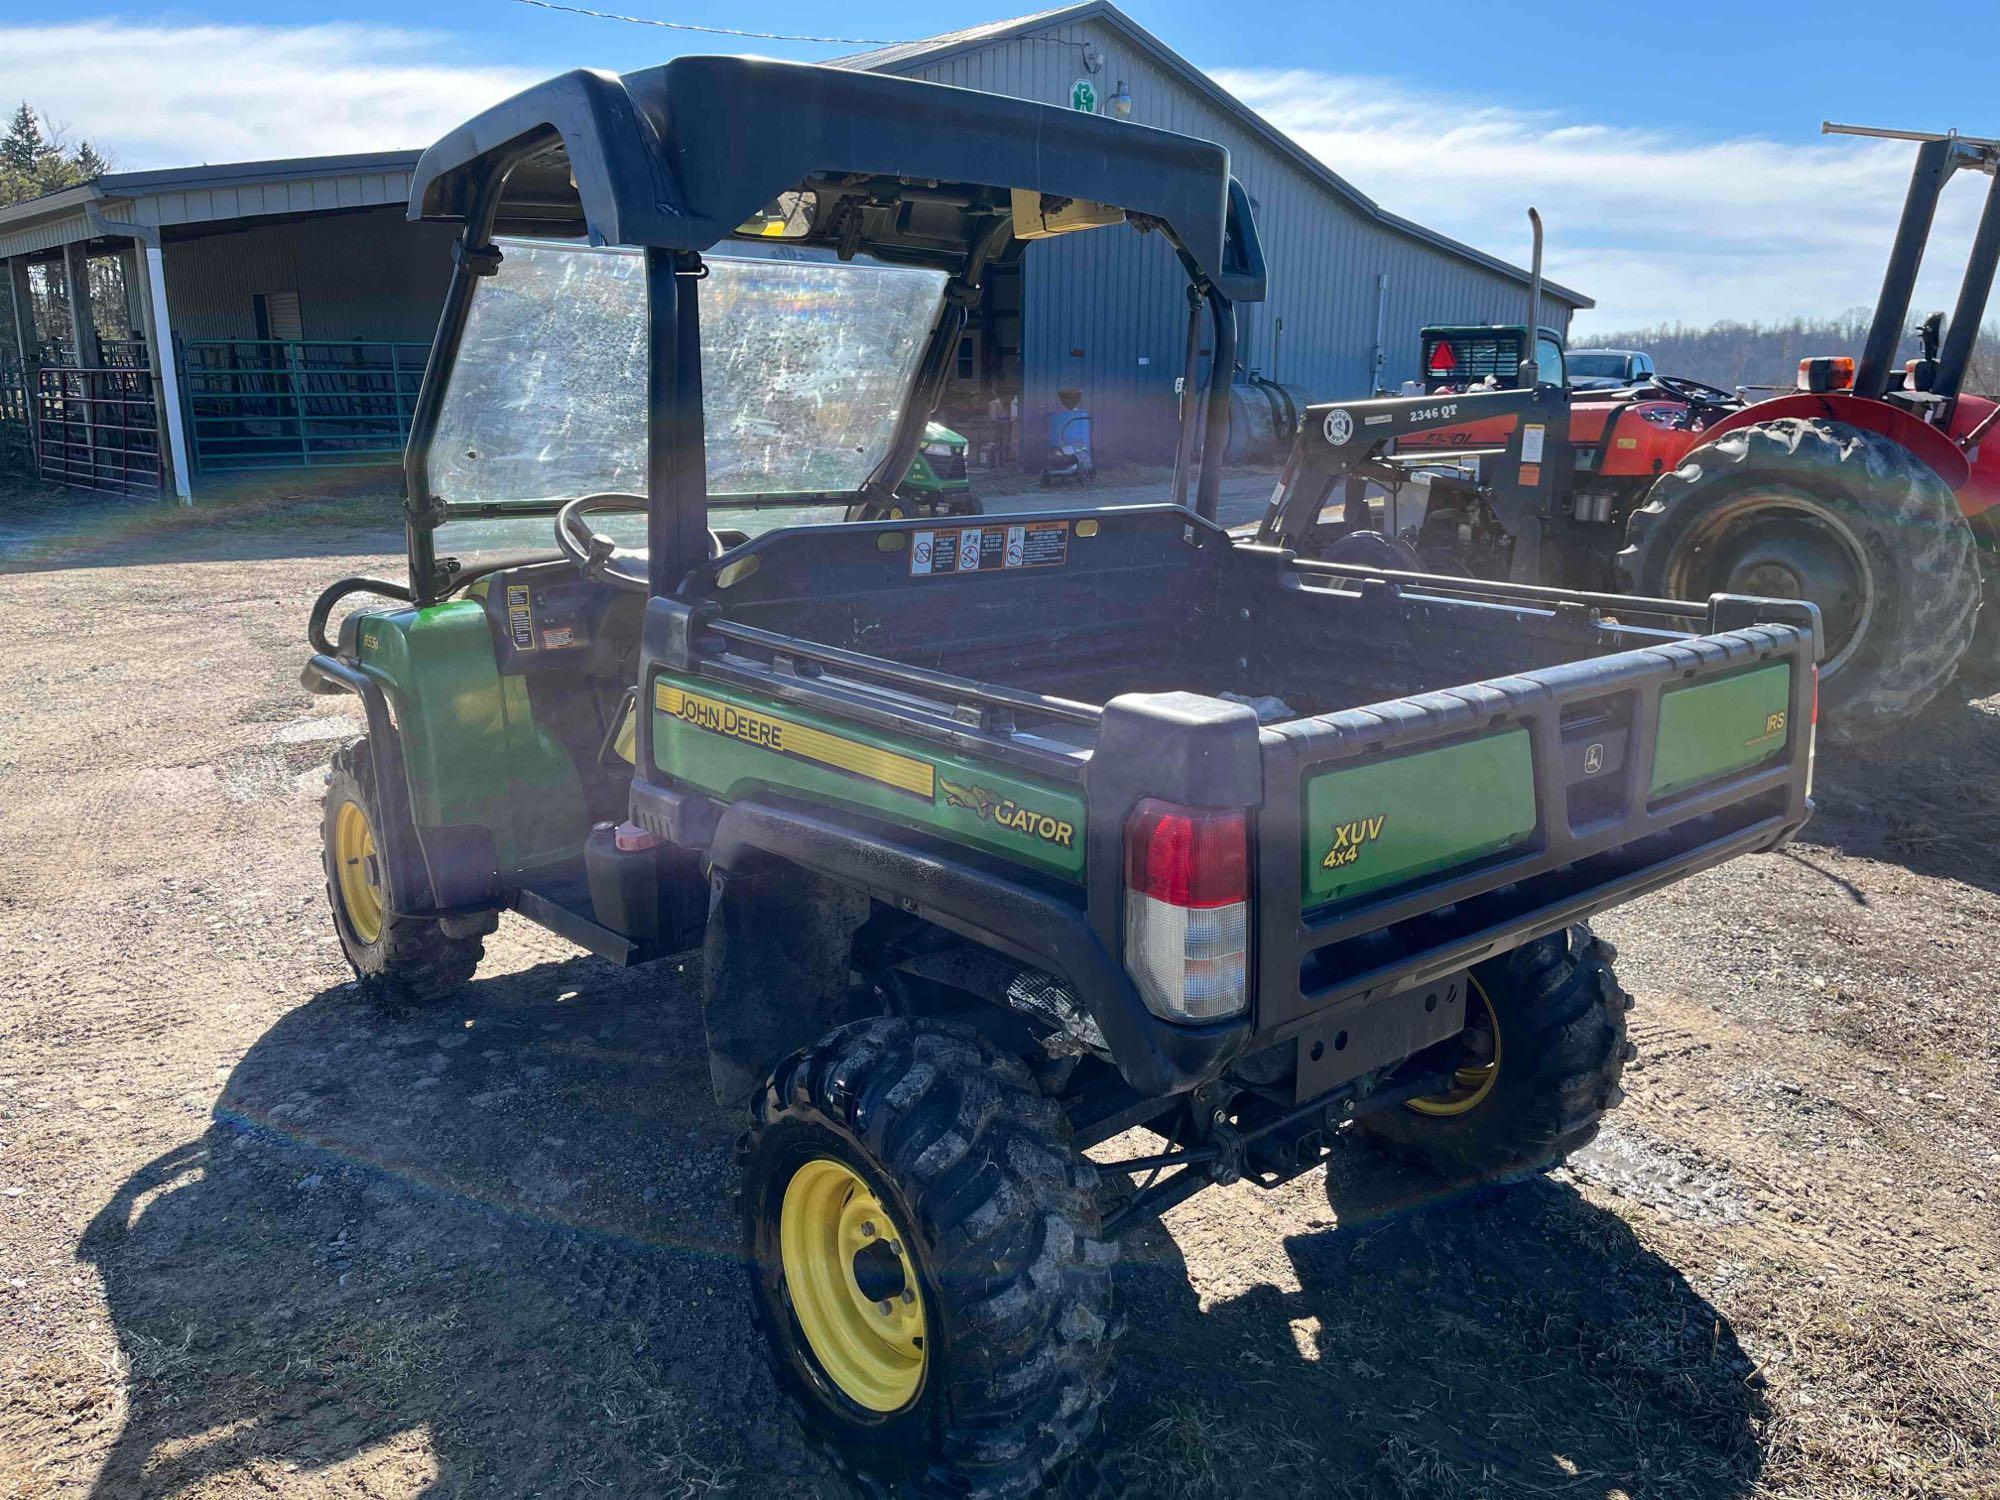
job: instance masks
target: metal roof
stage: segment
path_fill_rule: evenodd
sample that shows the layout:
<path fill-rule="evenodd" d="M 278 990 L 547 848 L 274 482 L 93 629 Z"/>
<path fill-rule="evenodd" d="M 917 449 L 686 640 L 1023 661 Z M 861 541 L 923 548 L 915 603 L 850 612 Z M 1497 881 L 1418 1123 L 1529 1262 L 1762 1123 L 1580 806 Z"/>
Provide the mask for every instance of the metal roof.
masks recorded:
<path fill-rule="evenodd" d="M 947 53 L 986 42 L 1011 38 L 1040 26 L 1061 24 L 1093 14 L 1104 8 L 1094 3 L 1059 7 L 1028 15 L 987 23 L 828 61 L 825 65 L 859 71 L 889 71 L 903 63 L 936 58 Z"/>
<path fill-rule="evenodd" d="M 419 159 L 417 151 L 390 151 L 218 164 L 106 174 L 95 181 L 0 208 L 0 258 L 49 252 L 67 244 L 104 237 L 133 237 L 151 242 L 161 228 L 269 215 L 323 212 L 404 204 L 410 174 Z"/>
<path fill-rule="evenodd" d="M 217 164 L 108 174 L 94 181 L 102 196 L 130 196 L 157 191 L 193 191 L 221 187 L 239 187 L 254 182 L 273 182 L 342 175 L 347 173 L 410 170 L 422 156 L 416 149 Z"/>
<path fill-rule="evenodd" d="M 1527 285 L 1530 272 L 1387 210 L 1368 197 L 1124 13 L 1110 0 L 1085 0 L 1081 3 L 981 25 L 828 61 L 825 66 L 875 72 L 897 72 L 1003 41 L 1027 37 L 1042 29 L 1096 20 L 1116 28 L 1188 87 L 1237 119 L 1247 131 L 1344 201 L 1358 214 L 1406 237 Z M 1594 298 L 1545 280 L 1544 293 L 1578 309 L 1595 307 Z"/>

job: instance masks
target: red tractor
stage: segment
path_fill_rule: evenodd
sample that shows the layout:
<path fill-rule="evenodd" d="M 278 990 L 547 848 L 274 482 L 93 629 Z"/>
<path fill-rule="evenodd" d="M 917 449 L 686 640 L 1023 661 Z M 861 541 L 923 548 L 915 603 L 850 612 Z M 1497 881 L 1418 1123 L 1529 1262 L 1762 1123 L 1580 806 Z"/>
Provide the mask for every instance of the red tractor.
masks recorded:
<path fill-rule="evenodd" d="M 1347 404 L 1299 439 L 1339 449 L 1347 503 L 1330 510 L 1331 488 L 1274 502 L 1257 539 L 1339 561 L 1697 601 L 1719 592 L 1811 600 L 1823 616 L 1822 726 L 1840 738 L 1864 737 L 1916 712 L 1955 678 L 1970 697 L 2000 690 L 2000 610 L 1978 611 L 1989 578 L 2000 587 L 2000 440 L 1981 446 L 1997 412 L 1993 400 L 1960 393 L 2000 255 L 2000 141 L 1828 125 L 1827 131 L 1916 140 L 1918 161 L 1862 355 L 1802 360 L 1797 389 L 1757 402 L 1696 382 L 1655 375 L 1632 388 L 1570 393 L 1562 383 L 1560 339 L 1540 327 L 1540 218 L 1527 325 L 1424 330 L 1425 394 Z M 1941 189 L 1960 168 L 1994 175 L 1953 316 L 1925 319 L 1920 356 L 1892 369 Z M 1385 491 L 1378 506 L 1367 501 L 1366 480 Z"/>

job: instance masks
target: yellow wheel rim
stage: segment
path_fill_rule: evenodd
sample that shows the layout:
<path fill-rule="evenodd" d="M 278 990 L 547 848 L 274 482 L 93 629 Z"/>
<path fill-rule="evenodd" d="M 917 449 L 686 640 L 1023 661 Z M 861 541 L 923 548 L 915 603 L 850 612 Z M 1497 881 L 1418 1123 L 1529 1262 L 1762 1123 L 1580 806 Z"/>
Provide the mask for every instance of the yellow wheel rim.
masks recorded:
<path fill-rule="evenodd" d="M 1406 1101 L 1406 1107 L 1418 1113 L 1431 1116 L 1457 1116 L 1470 1112 L 1489 1096 L 1498 1078 L 1502 1061 L 1503 1045 L 1497 1014 L 1485 989 L 1476 977 L 1468 976 L 1471 992 L 1485 1008 L 1494 1040 L 1493 1057 L 1491 1063 L 1456 1069 L 1453 1087 L 1444 1093 L 1414 1098 Z"/>
<path fill-rule="evenodd" d="M 861 1177 L 842 1162 L 820 1158 L 805 1163 L 788 1182 L 780 1213 L 780 1252 L 793 1312 L 822 1370 L 845 1396 L 868 1411 L 890 1414 L 910 1404 L 922 1387 L 927 1360 L 924 1302 L 909 1239 Z"/>
<path fill-rule="evenodd" d="M 339 807 L 335 822 L 334 851 L 342 907 L 356 937 L 370 945 L 381 936 L 384 909 L 380 862 L 371 825 L 362 807 L 348 800 Z"/>

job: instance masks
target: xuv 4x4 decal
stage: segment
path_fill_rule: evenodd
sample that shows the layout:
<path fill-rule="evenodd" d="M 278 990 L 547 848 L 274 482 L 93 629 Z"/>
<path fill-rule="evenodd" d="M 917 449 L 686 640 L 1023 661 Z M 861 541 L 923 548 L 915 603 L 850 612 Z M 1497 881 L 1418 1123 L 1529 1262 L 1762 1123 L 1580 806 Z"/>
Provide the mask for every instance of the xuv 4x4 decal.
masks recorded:
<path fill-rule="evenodd" d="M 1320 861 L 1323 870 L 1336 870 L 1355 863 L 1366 846 L 1380 838 L 1387 815 L 1374 815 L 1337 824 L 1333 831 L 1333 842 Z"/>

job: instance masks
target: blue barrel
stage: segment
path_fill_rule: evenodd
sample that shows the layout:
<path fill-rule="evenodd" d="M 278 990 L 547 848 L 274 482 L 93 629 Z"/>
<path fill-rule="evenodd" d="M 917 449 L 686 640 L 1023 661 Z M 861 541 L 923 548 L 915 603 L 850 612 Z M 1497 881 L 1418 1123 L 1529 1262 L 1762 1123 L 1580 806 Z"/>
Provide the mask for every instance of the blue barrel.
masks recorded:
<path fill-rule="evenodd" d="M 1049 445 L 1052 451 L 1070 447 L 1086 453 L 1092 448 L 1092 418 L 1088 410 L 1056 410 L 1049 414 Z"/>

